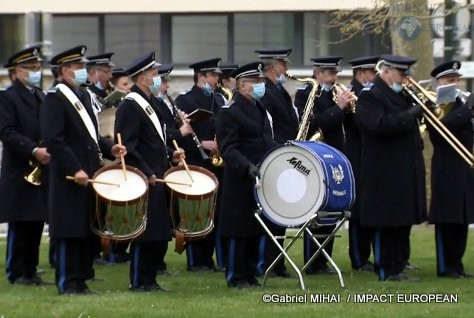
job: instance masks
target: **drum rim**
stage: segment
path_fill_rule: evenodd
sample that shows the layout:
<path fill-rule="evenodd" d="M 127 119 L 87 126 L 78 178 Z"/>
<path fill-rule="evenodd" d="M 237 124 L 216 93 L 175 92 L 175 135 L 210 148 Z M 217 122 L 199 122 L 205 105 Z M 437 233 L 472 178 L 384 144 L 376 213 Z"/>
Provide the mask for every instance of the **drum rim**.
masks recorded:
<path fill-rule="evenodd" d="M 123 201 L 112 200 L 103 196 L 95 190 L 94 184 L 93 187 L 94 191 L 98 198 L 103 202 L 109 204 L 113 204 L 119 206 L 123 206 L 132 205 L 137 203 L 141 201 L 147 197 L 149 189 L 148 184 L 148 178 L 138 168 L 127 165 L 125 165 L 125 169 L 138 175 L 143 179 L 146 188 L 144 193 L 137 198 L 129 200 Z M 113 170 L 122 170 L 122 164 L 112 164 L 110 165 L 104 166 L 98 169 L 93 175 L 92 179 L 94 179 L 100 174 L 106 171 Z"/>
<path fill-rule="evenodd" d="M 315 204 L 314 211 L 311 211 L 305 214 L 298 217 L 297 219 L 285 218 L 286 223 L 281 222 L 280 223 L 281 219 L 278 213 L 274 213 L 270 208 L 270 212 L 264 208 L 269 206 L 268 202 L 264 196 L 262 197 L 266 200 L 261 200 L 259 194 L 260 192 L 263 193 L 263 187 L 260 188 L 254 187 L 254 196 L 256 201 L 258 205 L 261 209 L 263 214 L 272 222 L 281 226 L 288 227 L 297 227 L 303 224 L 312 217 L 315 213 L 319 211 L 320 207 L 324 204 L 325 197 L 327 196 L 327 190 L 325 187 L 321 187 L 319 191 L 323 193 L 323 198 L 318 207 L 315 206 L 319 204 Z M 264 155 L 258 164 L 259 169 L 261 169 L 263 164 L 267 158 L 278 149 L 287 147 L 292 146 L 299 148 L 314 155 L 316 155 L 308 149 L 298 144 L 288 141 L 287 143 L 279 145 L 273 148 Z M 315 156 L 314 160 L 315 159 L 319 166 L 321 174 L 320 175 L 324 180 L 326 177 L 325 172 L 321 162 L 319 156 Z M 275 216 L 279 216 L 276 219 Z M 297 223 L 296 220 L 300 220 Z"/>
<path fill-rule="evenodd" d="M 184 194 L 177 191 L 173 189 L 167 184 L 166 185 L 167 189 L 173 194 L 180 198 L 195 200 L 203 198 L 210 198 L 218 192 L 219 182 L 217 178 L 214 173 L 207 169 L 203 167 L 194 165 L 188 165 L 189 169 L 193 171 L 201 172 L 209 177 L 214 181 L 216 186 L 214 190 L 207 193 L 198 195 L 192 194 Z M 181 166 L 176 166 L 172 167 L 165 171 L 163 178 L 164 180 L 170 174 L 176 171 L 180 171 L 185 170 L 185 166 L 179 165 Z"/>

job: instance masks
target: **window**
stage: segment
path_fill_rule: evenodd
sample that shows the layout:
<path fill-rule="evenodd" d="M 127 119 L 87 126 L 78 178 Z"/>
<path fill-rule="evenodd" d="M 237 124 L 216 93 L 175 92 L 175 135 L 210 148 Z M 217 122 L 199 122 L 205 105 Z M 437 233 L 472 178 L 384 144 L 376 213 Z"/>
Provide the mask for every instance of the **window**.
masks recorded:
<path fill-rule="evenodd" d="M 172 17 L 171 30 L 172 62 L 175 64 L 188 65 L 197 61 L 218 57 L 225 61 L 227 57 L 227 15 L 176 15 Z"/>
<path fill-rule="evenodd" d="M 256 13 L 254 14 L 234 14 L 234 29 L 235 33 L 234 37 L 235 43 L 234 51 L 235 61 L 240 64 L 246 63 L 258 60 L 258 56 L 254 51 L 261 48 L 293 47 L 293 34 L 294 30 L 293 23 L 293 13 Z"/>
<path fill-rule="evenodd" d="M 93 55 L 98 54 L 98 16 L 79 16 L 55 15 L 53 19 L 52 56 L 65 50 L 78 45 L 87 45 L 87 50 L 86 55 Z"/>
<path fill-rule="evenodd" d="M 135 59 L 142 55 L 152 51 L 156 51 L 156 59 L 160 62 L 160 50 L 159 52 L 160 36 L 159 28 L 160 22 L 160 17 L 158 14 L 116 15 L 105 15 L 105 52 L 115 52 L 112 61 L 119 67 L 126 67 Z"/>
<path fill-rule="evenodd" d="M 5 15 L 0 14 L 0 60 L 2 68 L 3 65 L 11 55 L 25 47 L 24 42 L 24 15 L 5 14 Z"/>

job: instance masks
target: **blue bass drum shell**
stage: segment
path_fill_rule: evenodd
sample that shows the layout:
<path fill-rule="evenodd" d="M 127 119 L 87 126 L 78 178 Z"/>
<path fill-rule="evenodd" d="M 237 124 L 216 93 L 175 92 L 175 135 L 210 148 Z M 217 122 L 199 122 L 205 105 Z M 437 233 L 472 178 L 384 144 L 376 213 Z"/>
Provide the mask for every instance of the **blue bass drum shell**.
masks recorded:
<path fill-rule="evenodd" d="M 339 212 L 350 208 L 355 198 L 354 178 L 349 161 L 340 151 L 321 142 L 301 141 L 290 141 L 283 145 L 277 146 L 267 153 L 258 165 L 261 177 L 261 184 L 254 189 L 255 199 L 262 209 L 265 216 L 274 223 L 288 227 L 298 226 L 305 223 L 317 211 Z"/>

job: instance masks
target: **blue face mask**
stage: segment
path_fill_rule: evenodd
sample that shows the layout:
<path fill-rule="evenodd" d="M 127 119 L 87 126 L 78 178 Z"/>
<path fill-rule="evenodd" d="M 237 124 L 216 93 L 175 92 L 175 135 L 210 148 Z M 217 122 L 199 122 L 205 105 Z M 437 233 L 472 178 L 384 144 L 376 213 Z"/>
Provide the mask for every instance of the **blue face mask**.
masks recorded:
<path fill-rule="evenodd" d="M 211 86 L 206 82 L 203 87 L 202 90 L 203 88 L 204 93 L 206 96 L 210 96 L 212 94 L 213 90 Z"/>
<path fill-rule="evenodd" d="M 333 85 L 328 84 L 324 83 L 322 85 L 322 89 L 326 92 L 330 92 L 332 89 Z"/>
<path fill-rule="evenodd" d="M 149 88 L 152 94 L 156 97 L 159 95 L 160 91 L 161 82 L 161 78 L 160 76 L 157 76 L 153 77 L 153 85 L 150 85 Z"/>
<path fill-rule="evenodd" d="M 100 83 L 102 82 L 97 82 L 96 84 L 95 82 L 95 87 L 99 89 L 99 90 L 103 90 L 104 89 L 102 84 Z"/>
<path fill-rule="evenodd" d="M 401 84 L 399 83 L 394 82 L 391 86 L 391 88 L 394 92 L 398 93 L 402 91 L 403 88 Z"/>
<path fill-rule="evenodd" d="M 262 83 L 253 84 L 253 89 L 251 93 L 251 95 L 254 99 L 259 100 L 264 96 L 265 92 L 265 83 L 262 82 Z"/>
<path fill-rule="evenodd" d="M 88 76 L 86 68 L 82 68 L 84 69 L 75 70 L 74 73 L 74 77 L 75 75 L 74 81 L 77 85 L 81 85 L 86 83 L 87 81 L 87 76 Z"/>
<path fill-rule="evenodd" d="M 277 78 L 276 82 L 280 84 L 281 85 L 287 81 L 287 79 L 285 75 L 283 74 L 282 74 Z"/>
<path fill-rule="evenodd" d="M 42 72 L 41 71 L 37 71 L 35 72 L 29 71 L 29 75 L 27 79 L 26 80 L 27 83 L 34 86 L 39 84 L 41 80 L 42 74 Z"/>

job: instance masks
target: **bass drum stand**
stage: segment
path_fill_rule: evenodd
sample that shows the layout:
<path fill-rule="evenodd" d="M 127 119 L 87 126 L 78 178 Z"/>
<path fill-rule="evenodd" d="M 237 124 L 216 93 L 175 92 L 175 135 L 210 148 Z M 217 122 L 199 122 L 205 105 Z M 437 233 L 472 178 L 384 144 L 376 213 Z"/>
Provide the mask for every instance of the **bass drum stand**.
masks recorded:
<path fill-rule="evenodd" d="M 335 237 L 337 232 L 343 225 L 345 221 L 349 219 L 351 214 L 349 211 L 337 212 L 331 212 L 319 211 L 312 215 L 297 231 L 295 235 L 291 236 L 274 236 L 268 228 L 260 216 L 264 212 L 260 204 L 258 204 L 258 209 L 254 212 L 254 216 L 271 239 L 280 251 L 280 253 L 270 265 L 265 272 L 262 284 L 261 286 L 264 287 L 269 277 L 271 271 L 282 258 L 285 258 L 297 274 L 301 290 L 305 290 L 305 285 L 303 277 L 304 271 L 314 262 L 317 257 L 321 254 L 325 257 L 336 272 L 338 276 L 341 288 L 345 287 L 341 271 L 337 265 L 327 253 L 324 249 L 330 241 Z M 309 235 L 318 248 L 309 260 L 300 269 L 296 264 L 288 253 L 289 249 L 293 246 L 296 241 L 303 236 L 305 232 Z M 333 231 L 328 235 L 324 235 L 325 239 L 322 244 L 318 242 L 315 235 L 310 231 L 309 227 L 314 226 L 318 227 L 332 225 L 336 225 Z M 285 239 L 290 241 L 285 246 L 281 246 L 277 240 L 278 239 Z M 322 220 L 331 222 L 331 224 L 322 224 Z"/>

